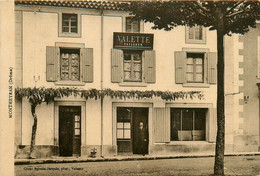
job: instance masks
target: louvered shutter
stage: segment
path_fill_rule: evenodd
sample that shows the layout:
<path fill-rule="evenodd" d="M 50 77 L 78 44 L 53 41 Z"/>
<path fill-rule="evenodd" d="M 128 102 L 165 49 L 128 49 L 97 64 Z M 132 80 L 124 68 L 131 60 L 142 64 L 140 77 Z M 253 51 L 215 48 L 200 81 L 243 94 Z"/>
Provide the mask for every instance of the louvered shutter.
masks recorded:
<path fill-rule="evenodd" d="M 46 51 L 46 81 L 53 82 L 58 81 L 59 77 L 58 73 L 58 69 L 59 53 L 59 48 L 57 47 L 51 46 L 47 46 Z"/>
<path fill-rule="evenodd" d="M 169 108 L 154 108 L 154 127 L 154 138 L 155 142 L 170 142 L 170 113 Z"/>
<path fill-rule="evenodd" d="M 210 114 L 209 123 L 209 142 L 216 142 L 217 128 L 217 109 L 215 108 L 211 108 L 209 109 L 210 111 L 209 116 Z"/>
<path fill-rule="evenodd" d="M 216 52 L 210 52 L 207 54 L 208 58 L 207 56 L 208 68 L 208 83 L 211 84 L 216 84 L 217 80 L 217 54 Z"/>
<path fill-rule="evenodd" d="M 82 48 L 81 51 L 82 69 L 81 73 L 81 77 L 83 82 L 93 82 L 93 48 Z"/>
<path fill-rule="evenodd" d="M 111 82 L 116 83 L 118 83 L 122 81 L 123 71 L 122 73 L 123 69 L 123 51 L 119 49 L 112 49 L 111 54 Z"/>
<path fill-rule="evenodd" d="M 181 51 L 177 51 L 174 53 L 175 57 L 175 82 L 176 84 L 180 84 L 185 83 L 186 71 L 186 52 Z"/>
<path fill-rule="evenodd" d="M 143 56 L 144 66 L 144 74 L 145 82 L 150 83 L 155 83 L 156 79 L 156 75 L 155 60 L 155 51 L 153 50 L 144 50 L 142 58 Z"/>

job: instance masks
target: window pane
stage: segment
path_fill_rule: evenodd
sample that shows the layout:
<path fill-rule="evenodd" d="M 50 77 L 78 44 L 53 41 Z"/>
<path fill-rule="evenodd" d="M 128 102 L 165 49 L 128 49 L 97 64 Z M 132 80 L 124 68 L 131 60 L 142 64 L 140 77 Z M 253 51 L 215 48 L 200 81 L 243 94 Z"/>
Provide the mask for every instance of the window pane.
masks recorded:
<path fill-rule="evenodd" d="M 130 129 L 128 130 L 129 129 L 125 130 L 124 131 L 124 139 L 130 139 L 131 137 Z"/>
<path fill-rule="evenodd" d="M 75 135 L 80 135 L 80 129 L 75 129 Z"/>
<path fill-rule="evenodd" d="M 122 139 L 123 137 L 123 129 L 117 129 L 117 138 L 118 138 Z"/>
<path fill-rule="evenodd" d="M 141 63 L 135 63 L 134 66 L 134 71 L 141 71 Z"/>
<path fill-rule="evenodd" d="M 203 73 L 203 66 L 202 65 L 200 66 L 196 66 L 196 73 Z"/>
<path fill-rule="evenodd" d="M 194 39 L 194 27 L 190 27 L 192 28 L 189 28 L 189 39 Z"/>
<path fill-rule="evenodd" d="M 124 70 L 127 71 L 131 71 L 131 62 L 125 62 L 124 65 Z"/>
<path fill-rule="evenodd" d="M 187 60 L 187 64 L 192 65 L 193 65 L 193 58 L 192 57 L 188 57 Z"/>
<path fill-rule="evenodd" d="M 191 82 L 194 81 L 193 74 L 194 73 L 186 73 L 186 78 L 187 82 Z"/>
<path fill-rule="evenodd" d="M 187 67 L 186 68 L 188 73 L 193 73 L 193 65 L 187 65 Z"/>
<path fill-rule="evenodd" d="M 205 130 L 205 111 L 203 110 L 199 110 L 195 112 L 195 130 Z"/>
<path fill-rule="evenodd" d="M 76 122 L 75 124 L 75 128 L 80 128 L 80 123 Z"/>
<path fill-rule="evenodd" d="M 126 32 L 140 32 L 140 21 L 132 18 L 133 17 L 127 17 L 126 20 Z"/>
<path fill-rule="evenodd" d="M 134 79 L 137 80 L 141 80 L 141 72 L 134 72 Z"/>
<path fill-rule="evenodd" d="M 117 121 L 120 122 L 130 122 L 131 118 L 131 109 L 127 108 L 119 107 L 117 109 Z"/>
<path fill-rule="evenodd" d="M 196 58 L 196 65 L 200 64 L 201 66 L 203 63 L 203 59 L 201 58 Z"/>
<path fill-rule="evenodd" d="M 123 123 L 122 122 L 118 122 L 117 124 L 117 128 L 122 128 L 123 130 Z"/>
<path fill-rule="evenodd" d="M 197 73 L 196 76 L 196 81 L 199 82 L 203 82 L 203 75 L 199 73 Z"/>
<path fill-rule="evenodd" d="M 127 80 L 131 80 L 131 72 L 129 72 L 125 71 L 124 74 L 124 79 Z"/>
<path fill-rule="evenodd" d="M 126 129 L 130 129 L 130 123 L 124 123 L 124 128 Z"/>
<path fill-rule="evenodd" d="M 183 110 L 182 111 L 182 129 L 185 130 L 192 130 L 193 124 L 193 120 L 192 122 L 193 116 L 193 111 L 189 109 L 185 109 Z"/>
<path fill-rule="evenodd" d="M 180 109 L 171 109 L 171 141 L 178 141 L 180 139 L 178 135 L 178 133 L 181 129 L 181 116 Z"/>
<path fill-rule="evenodd" d="M 80 116 L 79 115 L 75 115 L 75 121 L 80 121 Z"/>

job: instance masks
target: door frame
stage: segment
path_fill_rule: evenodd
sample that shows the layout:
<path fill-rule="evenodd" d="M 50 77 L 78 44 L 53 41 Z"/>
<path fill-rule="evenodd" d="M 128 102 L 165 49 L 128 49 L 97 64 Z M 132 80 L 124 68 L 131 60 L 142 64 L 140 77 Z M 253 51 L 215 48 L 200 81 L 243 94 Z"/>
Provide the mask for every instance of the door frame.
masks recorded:
<path fill-rule="evenodd" d="M 112 144 L 116 146 L 117 146 L 117 134 L 116 130 L 117 120 L 117 107 L 123 107 L 140 108 L 148 108 L 148 132 L 149 138 L 148 136 L 149 141 L 148 146 L 148 155 L 150 152 L 150 146 L 151 146 L 153 142 L 152 134 L 153 130 L 152 132 L 153 127 L 152 114 L 153 103 L 141 103 L 135 102 L 127 103 L 117 102 L 113 102 L 112 105 L 112 115 L 113 113 L 112 122 L 113 120 L 112 129 L 113 127 L 112 134 Z M 118 154 L 117 150 L 116 153 Z"/>
<path fill-rule="evenodd" d="M 82 146 L 86 145 L 86 114 L 85 116 L 86 110 L 86 102 L 74 101 L 66 102 L 58 101 L 54 103 L 54 114 L 54 141 L 53 141 L 55 146 L 59 146 L 59 106 L 80 106 L 81 108 L 81 149 L 82 147 Z M 82 156 L 82 152 L 81 150 L 81 154 Z"/>

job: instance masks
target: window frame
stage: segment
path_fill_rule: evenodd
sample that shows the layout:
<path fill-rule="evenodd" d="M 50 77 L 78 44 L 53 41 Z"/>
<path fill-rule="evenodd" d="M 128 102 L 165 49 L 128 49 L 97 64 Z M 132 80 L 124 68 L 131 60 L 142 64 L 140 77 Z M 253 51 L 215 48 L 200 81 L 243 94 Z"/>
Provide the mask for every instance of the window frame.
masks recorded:
<path fill-rule="evenodd" d="M 206 44 L 206 28 L 202 26 L 202 38 L 201 40 L 197 39 L 190 39 L 189 36 L 189 32 L 192 27 L 186 26 L 185 27 L 185 42 L 188 44 Z M 200 27 L 196 25 L 195 25 L 194 27 Z"/>
<path fill-rule="evenodd" d="M 208 82 L 208 66 L 207 53 L 211 52 L 210 51 L 208 48 L 182 48 L 182 52 L 183 51 L 186 53 L 185 62 L 186 60 L 185 65 L 185 83 L 183 83 L 183 87 L 203 87 L 207 88 L 211 86 L 210 85 Z M 204 71 L 203 75 L 204 79 L 203 77 L 203 82 L 187 82 L 186 78 L 186 74 L 187 58 L 187 53 L 199 53 L 204 54 L 204 58 L 203 67 Z"/>
<path fill-rule="evenodd" d="M 206 53 L 202 52 L 201 53 L 199 52 L 186 52 L 186 71 L 185 75 L 186 79 L 185 78 L 187 84 L 188 83 L 192 83 L 196 84 L 199 83 L 201 84 L 206 82 L 206 76 L 207 76 L 205 72 L 207 67 L 206 64 Z M 188 57 L 188 54 L 199 54 L 203 55 L 202 62 L 202 81 L 198 81 L 194 80 L 196 79 L 196 68 L 197 64 L 195 63 L 196 57 Z M 187 81 L 187 75 L 188 71 L 187 73 L 188 58 L 192 58 L 193 73 L 192 71 L 193 80 L 191 81 Z M 191 65 L 190 63 L 189 65 Z"/>
<path fill-rule="evenodd" d="M 62 43 L 59 42 L 55 43 L 55 46 L 59 48 L 59 54 L 58 67 L 58 73 L 59 77 L 58 81 L 55 81 L 55 85 L 68 85 L 83 86 L 85 85 L 85 81 L 84 83 L 81 76 L 82 68 L 82 58 L 81 49 L 85 47 L 85 44 L 81 43 Z M 60 53 L 61 55 L 61 49 L 75 49 L 79 50 L 80 68 L 79 66 L 80 71 L 79 74 L 80 78 L 79 81 L 65 80 L 61 80 L 61 71 L 60 73 L 61 67 L 61 58 Z"/>
<path fill-rule="evenodd" d="M 144 81 L 144 67 L 143 52 L 145 51 L 141 50 L 123 50 L 123 69 L 122 67 L 123 71 L 122 82 L 125 83 L 143 83 Z M 125 70 L 124 66 L 125 62 L 124 58 L 125 56 L 125 52 L 133 54 L 137 54 L 136 53 L 140 54 L 141 60 L 141 79 L 140 81 L 132 79 L 128 80 L 125 79 L 125 74 L 124 76 Z M 131 66 L 131 72 L 130 70 L 131 77 L 133 77 L 134 67 L 134 60 L 132 54 L 131 57 L 131 62 L 130 60 Z"/>
<path fill-rule="evenodd" d="M 216 107 L 213 106 L 213 104 L 209 103 L 171 103 L 166 103 L 165 108 L 168 109 L 167 117 L 170 121 L 170 108 L 200 108 L 207 109 L 205 116 L 205 141 L 170 141 L 169 145 L 173 145 L 182 143 L 185 144 L 190 144 L 199 142 L 206 143 L 216 142 L 217 127 L 216 122 L 217 120 Z M 170 124 L 169 122 L 169 126 L 170 128 Z M 171 133 L 170 129 L 169 132 L 170 133 Z"/>
<path fill-rule="evenodd" d="M 59 12 L 59 17 L 58 21 L 59 19 L 58 30 L 58 37 L 64 37 L 79 38 L 81 37 L 81 14 L 77 13 L 73 13 Z M 63 14 L 66 14 L 77 15 L 77 33 L 69 32 L 63 32 L 62 27 L 63 29 Z"/>
<path fill-rule="evenodd" d="M 180 142 L 187 141 L 206 141 L 206 111 L 209 109 L 205 108 L 187 108 L 189 107 L 183 108 L 179 108 L 174 107 L 170 108 L 170 141 L 174 141 L 172 142 L 178 141 L 182 141 Z M 199 140 L 195 140 L 194 137 L 193 132 L 196 131 L 203 131 L 201 130 L 196 130 L 196 112 L 200 110 L 200 111 L 204 111 L 204 131 L 203 129 L 204 134 L 203 138 L 205 139 Z M 174 116 L 172 116 L 174 109 L 180 111 L 180 129 L 179 128 L 178 132 L 180 131 L 180 139 L 176 140 L 172 140 L 172 128 L 173 124 L 172 124 Z M 185 115 L 183 115 L 183 111 L 186 111 L 184 110 L 188 110 L 192 112 L 192 119 L 191 117 L 192 129 L 190 130 L 183 130 L 184 123 L 183 122 L 183 118 L 185 118 Z M 183 132 L 186 131 L 191 131 L 191 140 L 183 140 Z"/>

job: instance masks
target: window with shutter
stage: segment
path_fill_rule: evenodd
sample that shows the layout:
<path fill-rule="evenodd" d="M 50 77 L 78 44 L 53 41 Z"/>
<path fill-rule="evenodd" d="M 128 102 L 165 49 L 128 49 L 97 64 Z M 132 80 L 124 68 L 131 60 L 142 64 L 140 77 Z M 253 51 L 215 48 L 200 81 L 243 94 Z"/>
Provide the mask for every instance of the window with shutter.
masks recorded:
<path fill-rule="evenodd" d="M 196 52 L 182 51 L 178 51 L 176 52 L 175 53 L 175 80 L 176 84 L 183 84 L 186 86 L 192 86 L 210 84 L 216 84 L 217 75 L 216 64 L 217 54 L 214 52 Z"/>
<path fill-rule="evenodd" d="M 47 81 L 52 81 L 58 83 L 73 84 L 81 82 L 93 82 L 93 49 L 91 48 L 80 48 L 82 49 L 76 48 L 73 49 L 71 48 L 48 47 L 47 48 L 47 52 L 46 54 L 47 58 L 46 62 L 47 66 L 46 73 L 46 77 Z"/>

